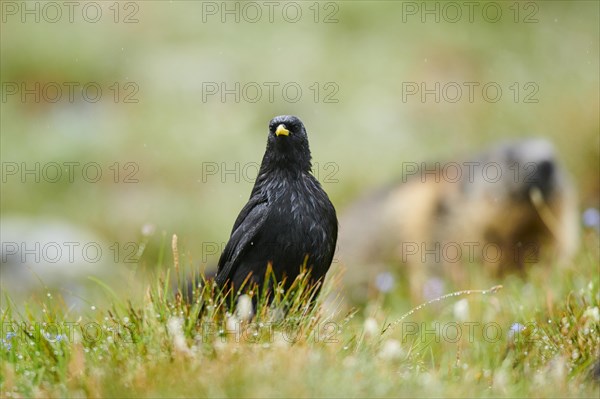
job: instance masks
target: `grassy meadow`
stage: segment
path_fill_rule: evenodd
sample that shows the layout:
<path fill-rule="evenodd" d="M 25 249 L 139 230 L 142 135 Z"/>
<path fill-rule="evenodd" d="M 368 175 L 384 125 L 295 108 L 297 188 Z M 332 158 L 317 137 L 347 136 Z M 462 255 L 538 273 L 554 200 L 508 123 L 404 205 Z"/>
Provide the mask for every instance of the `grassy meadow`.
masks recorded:
<path fill-rule="evenodd" d="M 130 2 L 1 2 L 0 48 L 1 266 L 0 397 L 10 397 L 599 397 L 600 385 L 591 369 L 600 356 L 600 257 L 598 211 L 600 207 L 599 63 L 600 5 L 591 1 L 404 2 L 384 1 L 214 2 L 161 0 Z M 262 301 L 250 317 L 247 302 L 219 296 L 201 274 L 214 269 L 238 212 L 247 201 L 265 147 L 268 120 L 278 114 L 297 114 L 308 128 L 314 171 L 340 214 L 360 195 L 400 177 L 407 163 L 463 158 L 497 142 L 539 136 L 552 142 L 577 191 L 581 221 L 578 253 L 565 266 L 546 262 L 532 266 L 524 275 L 493 279 L 474 263 L 469 270 L 469 291 L 435 301 L 411 313 L 408 281 L 398 272 L 396 288 L 351 311 L 323 303 L 324 293 L 335 291 L 336 278 L 331 279 L 313 309 L 305 306 L 312 293 L 302 278 L 288 294 L 277 293 L 271 306 Z"/>

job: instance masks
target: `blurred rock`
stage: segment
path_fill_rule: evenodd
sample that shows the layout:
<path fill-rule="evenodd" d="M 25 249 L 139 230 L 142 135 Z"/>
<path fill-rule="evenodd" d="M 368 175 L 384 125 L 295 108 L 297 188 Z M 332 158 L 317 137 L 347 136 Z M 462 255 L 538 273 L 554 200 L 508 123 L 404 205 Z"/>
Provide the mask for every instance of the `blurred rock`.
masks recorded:
<path fill-rule="evenodd" d="M 100 290 L 99 286 L 89 280 L 88 277 L 95 277 L 109 284 L 123 282 L 124 270 L 119 265 L 119 258 L 124 256 L 123 247 L 117 243 L 109 243 L 93 231 L 62 219 L 50 218 L 38 218 L 14 214 L 7 216 L 3 215 L 0 225 L 1 238 L 0 249 L 0 283 L 3 292 L 7 293 L 16 304 L 33 294 L 39 293 L 45 297 L 49 291 L 58 291 L 71 304 L 82 303 L 77 297 L 85 299 L 93 297 L 91 290 Z M 0 299 L 4 308 L 5 298 Z"/>

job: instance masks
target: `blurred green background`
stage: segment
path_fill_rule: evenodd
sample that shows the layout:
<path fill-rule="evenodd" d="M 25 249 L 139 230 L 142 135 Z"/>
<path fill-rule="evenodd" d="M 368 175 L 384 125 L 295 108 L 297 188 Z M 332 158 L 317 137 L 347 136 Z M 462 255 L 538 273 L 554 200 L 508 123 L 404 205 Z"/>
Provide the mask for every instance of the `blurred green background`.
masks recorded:
<path fill-rule="evenodd" d="M 171 1 L 117 2 L 75 2 L 72 18 L 62 2 L 56 2 L 63 15 L 58 19 L 55 6 L 44 2 L 2 2 L 1 59 L 2 100 L 1 104 L 2 219 L 18 216 L 43 226 L 44 220 L 59 220 L 93 233 L 106 244 L 102 266 L 115 254 L 107 247 L 117 242 L 121 251 L 138 252 L 124 245 L 143 241 L 142 229 L 149 235 L 140 266 L 155 268 L 161 247 L 169 251 L 170 235 L 176 232 L 185 261 L 192 266 L 215 265 L 219 257 L 213 245 L 224 245 L 238 212 L 247 200 L 265 147 L 268 121 L 277 114 L 299 115 L 307 127 L 317 175 L 340 213 L 361 193 L 399 177 L 403 163 L 460 158 L 502 139 L 533 136 L 543 136 L 554 142 L 578 189 L 581 209 L 599 206 L 599 4 L 591 1 L 515 2 L 477 2 L 471 15 L 465 3 L 369 1 L 267 3 Z M 83 179 L 81 167 L 76 167 L 72 183 L 65 173 L 57 182 L 12 173 L 12 166 L 33 168 L 38 161 L 41 169 L 50 162 L 98 163 L 103 177 L 94 184 Z M 430 89 L 440 83 L 439 103 L 433 95 L 407 95 L 406 88 L 423 83 Z M 495 103 L 481 92 L 486 83 L 503 90 Z M 451 81 L 464 88 L 457 102 L 455 91 L 441 89 Z M 83 87 L 93 87 L 86 93 L 94 98 L 94 86 L 103 91 L 95 103 L 81 93 Z M 239 82 L 238 93 L 221 96 L 221 85 L 233 90 Z M 466 82 L 475 82 L 474 97 L 470 102 Z M 54 103 L 56 83 L 62 88 L 62 98 Z M 75 85 L 73 100 L 65 82 Z M 256 87 L 262 88 L 262 97 L 256 100 Z M 268 85 L 275 87 L 271 102 Z"/>

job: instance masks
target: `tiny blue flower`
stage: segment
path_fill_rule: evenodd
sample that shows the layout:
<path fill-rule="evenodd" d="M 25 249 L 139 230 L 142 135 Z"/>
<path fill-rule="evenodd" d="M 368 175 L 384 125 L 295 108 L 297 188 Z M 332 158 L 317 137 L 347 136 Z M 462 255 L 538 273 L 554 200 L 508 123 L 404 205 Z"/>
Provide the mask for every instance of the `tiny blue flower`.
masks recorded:
<path fill-rule="evenodd" d="M 377 288 L 380 292 L 388 292 L 393 288 L 395 284 L 394 277 L 391 273 L 387 272 L 383 272 L 378 274 L 375 279 L 375 284 Z"/>
<path fill-rule="evenodd" d="M 423 295 L 426 300 L 432 300 L 444 294 L 444 282 L 441 278 L 433 277 L 427 280 L 423 286 Z"/>
<path fill-rule="evenodd" d="M 584 225 L 587 227 L 593 228 L 597 230 L 600 230 L 600 211 L 597 209 L 593 208 L 589 208 L 584 211 L 582 216 Z"/>
<path fill-rule="evenodd" d="M 513 323 L 510 328 L 508 334 L 508 338 L 511 339 L 515 339 L 515 335 L 516 336 L 522 332 L 526 327 L 520 323 L 516 322 L 517 323 Z"/>
<path fill-rule="evenodd" d="M 0 342 L 2 344 L 1 346 L 5 347 L 7 351 L 10 351 L 12 347 L 12 344 L 6 340 L 5 339 L 1 339 Z"/>

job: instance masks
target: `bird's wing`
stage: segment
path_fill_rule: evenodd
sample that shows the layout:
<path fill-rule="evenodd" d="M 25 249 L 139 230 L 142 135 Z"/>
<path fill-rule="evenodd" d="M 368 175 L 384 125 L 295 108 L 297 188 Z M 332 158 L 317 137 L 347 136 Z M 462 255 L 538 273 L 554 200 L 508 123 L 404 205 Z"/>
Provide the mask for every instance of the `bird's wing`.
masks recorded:
<path fill-rule="evenodd" d="M 264 223 L 268 215 L 268 203 L 265 197 L 260 196 L 251 199 L 241 211 L 235 222 L 230 238 L 219 260 L 217 275 L 215 279 L 217 285 L 221 287 L 230 279 L 237 266 L 240 256 L 248 247 Z"/>

